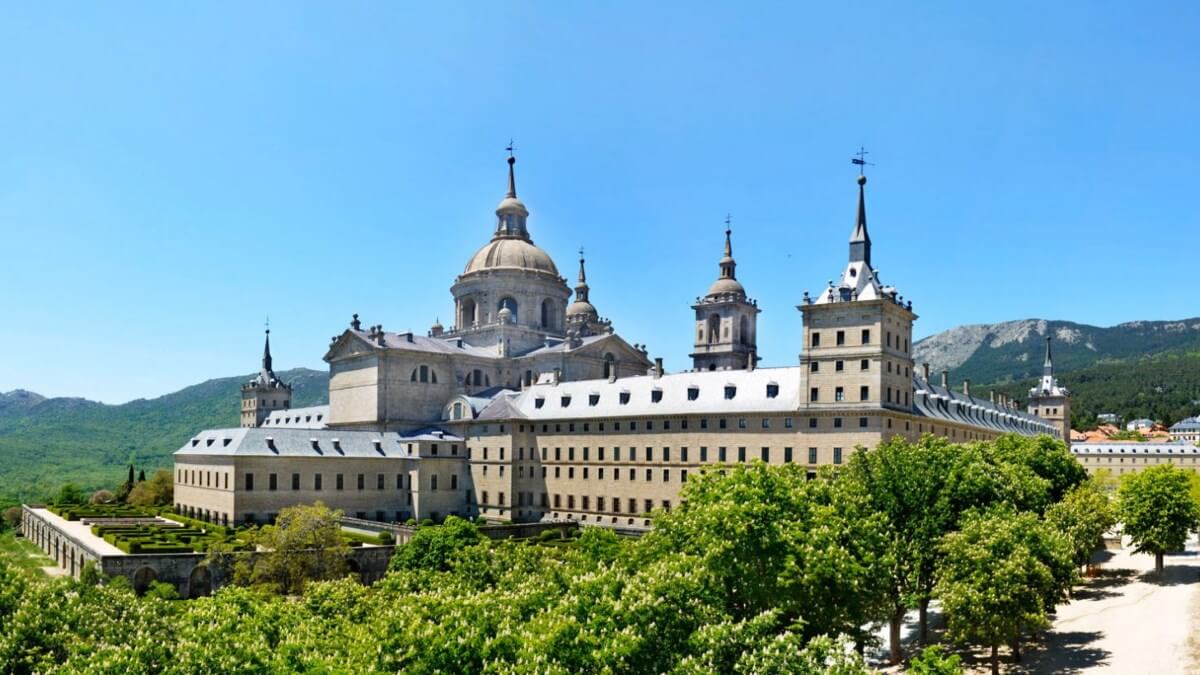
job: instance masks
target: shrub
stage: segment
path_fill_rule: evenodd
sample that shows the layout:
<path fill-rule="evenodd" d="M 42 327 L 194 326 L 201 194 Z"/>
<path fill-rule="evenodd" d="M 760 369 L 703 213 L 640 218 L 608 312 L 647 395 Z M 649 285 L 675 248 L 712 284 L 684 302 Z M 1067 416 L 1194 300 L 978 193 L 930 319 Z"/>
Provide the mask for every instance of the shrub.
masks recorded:
<path fill-rule="evenodd" d="M 93 493 L 89 499 L 89 503 L 94 505 L 99 504 L 106 504 L 114 502 L 115 498 L 113 494 L 107 490 L 101 489 Z"/>
<path fill-rule="evenodd" d="M 80 573 L 80 581 L 83 585 L 90 586 L 98 586 L 103 579 L 96 564 L 94 561 L 88 560 L 83 566 Z"/>
<path fill-rule="evenodd" d="M 153 581 L 145 592 L 145 597 L 156 598 L 163 600 L 176 600 L 180 599 L 178 592 L 174 585 L 165 582 Z"/>
<path fill-rule="evenodd" d="M 22 516 L 21 508 L 17 506 L 7 508 L 3 512 L 3 520 L 2 524 L 10 528 L 16 528 L 20 524 Z"/>
<path fill-rule="evenodd" d="M 908 672 L 914 675 L 961 675 L 964 671 L 961 665 L 961 659 L 958 655 L 950 654 L 940 645 L 933 645 L 926 648 L 917 656 L 910 661 Z"/>

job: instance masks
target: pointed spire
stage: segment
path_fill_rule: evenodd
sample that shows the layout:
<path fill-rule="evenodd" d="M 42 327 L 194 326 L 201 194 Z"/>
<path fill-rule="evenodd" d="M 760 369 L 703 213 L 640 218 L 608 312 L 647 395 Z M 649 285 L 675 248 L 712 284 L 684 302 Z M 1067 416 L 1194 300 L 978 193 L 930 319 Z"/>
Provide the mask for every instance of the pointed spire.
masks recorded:
<path fill-rule="evenodd" d="M 1053 376 L 1053 369 L 1051 351 L 1051 335 L 1046 335 L 1046 348 L 1044 364 L 1044 376 Z"/>
<path fill-rule="evenodd" d="M 270 351 L 270 345 L 269 338 L 270 330 L 268 326 L 265 331 L 266 336 L 265 341 L 263 358 L 262 362 L 262 366 L 265 371 L 270 372 L 272 371 L 272 359 Z"/>
<path fill-rule="evenodd" d="M 508 190 L 506 196 L 508 198 L 516 198 L 515 176 L 514 167 L 516 161 L 514 156 L 511 153 L 511 145 L 509 149 L 510 154 L 507 161 L 509 167 L 508 172 Z"/>
<path fill-rule="evenodd" d="M 589 287 L 586 280 L 584 249 L 581 247 L 579 251 L 580 257 L 579 262 L 580 266 L 579 269 L 578 282 L 575 288 L 576 302 L 588 302 Z"/>
<path fill-rule="evenodd" d="M 727 214 L 725 221 L 725 239 L 723 257 L 720 261 L 720 279 L 735 279 L 736 262 L 732 256 L 731 233 L 731 217 Z"/>
<path fill-rule="evenodd" d="M 859 175 L 857 180 L 859 187 L 859 194 L 857 216 L 855 229 L 850 240 L 850 262 L 864 262 L 870 267 L 871 261 L 871 242 L 867 228 L 865 201 L 865 185 L 867 180 L 865 175 Z"/>

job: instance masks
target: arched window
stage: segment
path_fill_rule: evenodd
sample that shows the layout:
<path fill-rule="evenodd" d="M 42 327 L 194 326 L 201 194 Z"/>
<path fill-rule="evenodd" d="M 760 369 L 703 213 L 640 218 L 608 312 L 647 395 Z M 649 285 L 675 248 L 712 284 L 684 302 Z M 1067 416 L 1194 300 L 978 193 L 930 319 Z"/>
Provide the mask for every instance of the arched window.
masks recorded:
<path fill-rule="evenodd" d="M 555 319 L 554 314 L 554 307 L 551 299 L 546 298 L 541 305 L 541 327 L 548 330 L 554 328 L 554 323 Z"/>
<path fill-rule="evenodd" d="M 518 322 L 518 305 L 515 299 L 511 297 L 506 297 L 501 299 L 497 307 L 497 311 L 507 308 L 511 312 L 513 324 Z"/>
<path fill-rule="evenodd" d="M 472 384 L 475 386 L 482 386 L 484 380 L 482 372 L 480 369 L 474 369 L 472 373 Z"/>
<path fill-rule="evenodd" d="M 748 318 L 743 315 L 740 319 L 739 325 L 740 341 L 741 345 L 747 345 L 751 344 L 751 338 Z"/>
<path fill-rule="evenodd" d="M 606 353 L 604 356 L 604 366 L 603 377 L 607 379 L 613 376 L 614 372 L 615 359 L 612 353 Z"/>
<path fill-rule="evenodd" d="M 471 328 L 477 323 L 478 319 L 476 302 L 471 298 L 466 298 L 461 301 L 460 306 L 459 328 Z"/>
<path fill-rule="evenodd" d="M 462 402 L 455 402 L 453 408 L 452 419 L 458 420 L 463 419 L 464 408 Z"/>
<path fill-rule="evenodd" d="M 719 339 L 720 323 L 720 317 L 714 313 L 708 320 L 708 335 L 707 340 L 709 344 L 716 343 Z"/>
<path fill-rule="evenodd" d="M 433 369 L 426 365 L 421 365 L 412 371 L 410 378 L 410 382 L 430 383 L 438 383 L 436 373 Z"/>

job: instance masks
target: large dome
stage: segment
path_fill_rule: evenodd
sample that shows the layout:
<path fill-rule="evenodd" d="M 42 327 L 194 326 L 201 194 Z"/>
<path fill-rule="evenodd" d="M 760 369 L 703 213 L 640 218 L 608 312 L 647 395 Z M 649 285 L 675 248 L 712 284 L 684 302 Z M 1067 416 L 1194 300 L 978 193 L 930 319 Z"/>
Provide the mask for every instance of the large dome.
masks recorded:
<path fill-rule="evenodd" d="M 463 273 L 468 274 L 487 270 L 514 269 L 546 273 L 556 277 L 560 275 L 550 256 L 543 250 L 530 242 L 520 238 L 496 238 L 477 251 L 468 262 Z"/>

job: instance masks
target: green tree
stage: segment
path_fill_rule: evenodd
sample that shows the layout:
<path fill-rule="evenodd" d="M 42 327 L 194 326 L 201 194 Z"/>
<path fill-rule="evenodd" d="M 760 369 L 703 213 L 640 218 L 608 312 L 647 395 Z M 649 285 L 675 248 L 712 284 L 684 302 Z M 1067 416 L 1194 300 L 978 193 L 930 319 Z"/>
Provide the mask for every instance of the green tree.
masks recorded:
<path fill-rule="evenodd" d="M 473 522 L 454 516 L 448 516 L 441 525 L 426 525 L 419 527 L 408 542 L 399 546 L 389 565 L 391 569 L 431 570 L 442 571 L 449 569 L 451 560 L 461 549 L 481 543 L 487 539 Z"/>
<path fill-rule="evenodd" d="M 1165 552 L 1183 550 L 1188 533 L 1200 527 L 1200 508 L 1192 494 L 1188 472 L 1168 464 L 1156 466 L 1124 476 L 1119 488 L 1117 515 L 1123 526 L 1124 533 L 1130 536 L 1138 552 L 1155 554 L 1155 570 L 1162 573 Z"/>
<path fill-rule="evenodd" d="M 933 645 L 927 647 L 910 661 L 907 672 L 913 675 L 961 675 L 964 671 L 961 663 L 961 659 L 958 655 L 950 654 L 940 645 Z"/>
<path fill-rule="evenodd" d="M 1006 434 L 991 442 L 992 452 L 1002 461 L 1027 467 L 1036 475 L 1048 482 L 1046 495 L 1047 505 L 1059 502 L 1066 493 L 1087 480 L 1087 472 L 1076 458 L 1071 455 L 1065 443 L 1045 435 L 1034 437 Z"/>
<path fill-rule="evenodd" d="M 340 518 L 343 512 L 331 510 L 322 503 L 318 502 L 313 505 L 302 505 L 282 509 L 274 525 L 267 525 L 249 535 L 249 541 L 260 550 L 254 553 L 234 553 L 233 579 L 236 584 L 261 586 L 282 594 L 301 594 L 306 584 L 312 580 L 332 579 L 344 576 L 348 570 L 347 560 L 350 550 L 341 535 Z M 217 553 L 215 557 L 221 562 L 228 553 Z"/>
<path fill-rule="evenodd" d="M 3 519 L 0 524 L 8 528 L 12 528 L 14 529 L 20 525 L 22 517 L 22 509 L 18 506 L 11 506 L 3 510 Z"/>
<path fill-rule="evenodd" d="M 94 492 L 89 499 L 90 504 L 106 504 L 114 501 L 114 495 L 107 490 L 102 489 Z"/>
<path fill-rule="evenodd" d="M 1090 480 L 1066 493 L 1061 501 L 1051 506 L 1046 513 L 1046 519 L 1049 524 L 1067 537 L 1071 544 L 1073 552 L 1073 562 L 1078 568 L 1087 565 L 1093 554 L 1103 543 L 1103 535 L 1115 525 L 1115 515 L 1109 498 L 1094 481 Z"/>
<path fill-rule="evenodd" d="M 726 475 L 714 469 L 699 473 L 682 492 L 687 506 L 657 517 L 656 527 L 639 542 L 640 554 L 661 557 L 677 554 L 691 555 L 720 583 L 725 611 L 737 622 L 776 609 L 782 626 L 791 625 L 803 618 L 801 633 L 805 640 L 824 633 L 845 633 L 861 641 L 867 637 L 861 627 L 886 615 L 883 587 L 886 567 L 885 522 L 882 514 L 874 513 L 862 489 L 852 482 L 836 482 L 827 476 L 809 482 L 803 469 L 794 465 L 775 467 L 758 462 L 729 468 Z"/>
<path fill-rule="evenodd" d="M 883 516 L 886 523 L 887 562 L 885 595 L 888 607 L 890 657 L 894 664 L 904 659 L 900 636 L 902 624 L 908 608 L 919 607 L 921 611 L 921 640 L 925 639 L 927 608 L 932 593 L 937 559 L 937 544 L 953 525 L 955 518 L 942 494 L 955 449 L 943 439 L 927 436 L 916 443 L 910 443 L 899 435 L 869 451 L 860 449 L 852 455 L 846 469 L 839 479 L 857 483 L 867 497 L 871 510 Z"/>
<path fill-rule="evenodd" d="M 991 648 L 992 673 L 999 673 L 999 645 L 1010 644 L 1015 659 L 1019 659 L 1019 639 L 1023 631 L 1040 629 L 1048 625 L 1046 614 L 1065 590 L 1062 569 L 1071 569 L 1069 545 L 1063 536 L 1053 531 L 1033 513 L 1013 511 L 1010 507 L 997 506 L 985 512 L 972 512 L 963 519 L 960 530 L 947 535 L 941 545 L 944 558 L 938 572 L 937 592 L 948 620 L 948 635 L 956 641 L 986 645 Z"/>
<path fill-rule="evenodd" d="M 54 503 L 60 505 L 70 505 L 83 504 L 87 502 L 87 497 L 78 485 L 71 483 L 65 483 L 59 490 L 54 499 Z"/>
<path fill-rule="evenodd" d="M 127 501 L 131 505 L 147 507 L 172 505 L 173 501 L 173 477 L 170 471 L 159 468 L 149 480 L 141 480 L 135 484 L 133 488 L 128 494 Z"/>

